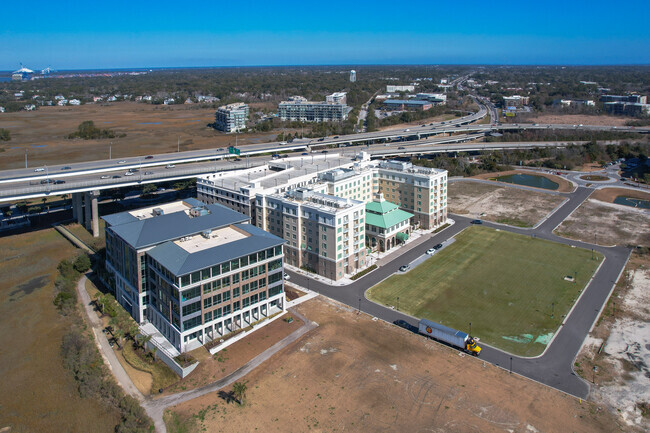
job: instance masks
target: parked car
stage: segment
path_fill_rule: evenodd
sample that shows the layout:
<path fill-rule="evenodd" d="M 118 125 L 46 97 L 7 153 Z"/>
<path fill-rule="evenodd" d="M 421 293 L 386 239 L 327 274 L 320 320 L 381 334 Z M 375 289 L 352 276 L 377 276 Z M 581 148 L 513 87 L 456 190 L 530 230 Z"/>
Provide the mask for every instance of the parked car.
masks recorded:
<path fill-rule="evenodd" d="M 280 158 L 280 155 L 278 154 L 273 154 L 272 157 L 274 159 Z"/>
<path fill-rule="evenodd" d="M 400 265 L 399 271 L 401 272 L 405 272 L 410 269 L 410 266 L 408 265 L 402 265 L 401 267 Z"/>
<path fill-rule="evenodd" d="M 428 255 L 432 255 L 435 254 L 436 250 L 433 248 L 431 248 L 426 251 L 427 256 Z"/>
<path fill-rule="evenodd" d="M 442 248 L 443 246 L 443 244 L 441 243 L 438 244 L 433 247 L 433 249 L 438 250 Z"/>
<path fill-rule="evenodd" d="M 475 224 L 478 225 L 483 224 L 482 220 L 478 219 L 476 219 L 471 221 L 471 224 Z"/>

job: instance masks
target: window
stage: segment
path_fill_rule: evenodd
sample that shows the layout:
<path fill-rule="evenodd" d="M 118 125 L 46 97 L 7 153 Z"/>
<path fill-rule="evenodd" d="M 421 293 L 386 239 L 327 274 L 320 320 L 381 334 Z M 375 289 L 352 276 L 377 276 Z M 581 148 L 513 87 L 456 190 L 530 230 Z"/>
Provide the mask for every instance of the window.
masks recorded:
<path fill-rule="evenodd" d="M 181 287 L 183 287 L 191 284 L 190 280 L 190 276 L 189 274 L 187 275 L 183 275 L 181 278 Z"/>
<path fill-rule="evenodd" d="M 246 256 L 241 258 L 240 259 L 240 263 L 241 267 L 247 266 L 248 264 L 248 257 Z"/>
<path fill-rule="evenodd" d="M 218 308 L 214 310 L 213 311 L 213 315 L 214 319 L 217 319 L 222 317 L 222 308 Z"/>
<path fill-rule="evenodd" d="M 201 305 L 200 300 L 199 302 L 195 302 L 191 304 L 187 305 L 183 307 L 183 315 L 186 316 L 201 310 Z"/>
<path fill-rule="evenodd" d="M 241 309 L 240 304 L 240 303 L 241 302 L 237 301 L 233 303 L 233 312 L 237 311 Z"/>
<path fill-rule="evenodd" d="M 183 331 L 186 331 L 195 327 L 201 324 L 201 318 L 202 317 L 198 316 L 191 319 L 187 320 L 183 322 Z"/>
<path fill-rule="evenodd" d="M 211 292 L 212 290 L 212 283 L 207 283 L 202 285 L 203 289 L 203 293 L 206 294 Z"/>
<path fill-rule="evenodd" d="M 212 299 L 211 297 L 203 299 L 203 303 L 204 309 L 210 308 L 212 305 Z"/>
<path fill-rule="evenodd" d="M 204 313 L 204 323 L 211 321 L 213 316 L 213 312 L 212 311 Z"/>
<path fill-rule="evenodd" d="M 222 295 L 221 294 L 217 294 L 212 297 L 213 305 L 217 305 L 221 303 L 221 299 Z"/>
<path fill-rule="evenodd" d="M 250 289 L 250 285 L 248 284 L 244 284 L 242 287 L 242 294 L 246 294 L 249 293 Z"/>
<path fill-rule="evenodd" d="M 226 277 L 221 280 L 222 282 L 222 287 L 226 287 L 230 286 L 230 276 Z"/>
<path fill-rule="evenodd" d="M 227 291 L 222 293 L 222 298 L 223 302 L 228 302 L 230 299 L 231 295 L 230 291 Z"/>
<path fill-rule="evenodd" d="M 264 301 L 266 298 L 267 294 L 266 292 L 263 292 L 259 293 L 259 299 L 260 301 Z"/>
<path fill-rule="evenodd" d="M 230 268 L 230 263 L 228 262 L 221 264 L 221 273 L 224 273 L 229 272 Z"/>
<path fill-rule="evenodd" d="M 239 259 L 234 259 L 236 260 L 232 260 L 230 264 L 231 270 L 235 270 L 239 268 Z"/>
<path fill-rule="evenodd" d="M 232 289 L 232 294 L 233 298 L 239 297 L 240 293 L 240 289 L 239 287 Z"/>
<path fill-rule="evenodd" d="M 231 306 L 229 305 L 227 305 L 223 307 L 223 313 L 224 317 L 225 315 L 230 314 L 231 310 Z"/>
<path fill-rule="evenodd" d="M 220 275 L 220 266 L 218 265 L 211 267 L 211 272 L 213 277 Z"/>
<path fill-rule="evenodd" d="M 205 280 L 210 278 L 211 276 L 210 270 L 211 269 L 207 268 L 200 271 L 201 275 L 201 280 Z"/>
<path fill-rule="evenodd" d="M 245 308 L 249 306 L 250 304 L 250 300 L 249 298 L 245 298 L 242 300 L 242 304 L 243 308 Z"/>
<path fill-rule="evenodd" d="M 185 301 L 192 299 L 201 295 L 201 290 L 199 286 L 190 289 L 183 292 L 182 293 L 182 300 Z"/>
<path fill-rule="evenodd" d="M 196 283 L 200 281 L 200 272 L 194 272 L 190 274 L 191 278 L 191 284 Z"/>
<path fill-rule="evenodd" d="M 249 270 L 246 270 L 241 273 L 241 280 L 244 281 L 248 280 L 249 276 Z"/>
<path fill-rule="evenodd" d="M 232 275 L 232 285 L 239 284 L 240 278 L 240 274 L 236 274 Z"/>
<path fill-rule="evenodd" d="M 327 235 L 323 234 L 322 236 L 322 240 L 327 240 Z"/>

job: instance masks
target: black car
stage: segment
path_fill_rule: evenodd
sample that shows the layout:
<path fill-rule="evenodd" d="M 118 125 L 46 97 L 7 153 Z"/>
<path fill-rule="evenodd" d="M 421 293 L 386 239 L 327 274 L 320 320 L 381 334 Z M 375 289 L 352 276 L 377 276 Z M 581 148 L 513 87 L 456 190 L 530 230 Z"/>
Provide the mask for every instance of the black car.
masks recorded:
<path fill-rule="evenodd" d="M 71 167 L 69 166 L 65 166 L 60 169 L 62 170 L 71 170 Z"/>
<path fill-rule="evenodd" d="M 149 155 L 144 158 L 146 159 L 153 159 L 153 156 L 151 155 Z"/>
<path fill-rule="evenodd" d="M 329 152 L 327 150 L 323 150 L 323 151 L 320 152 L 323 153 L 325 154 Z"/>
<path fill-rule="evenodd" d="M 402 146 L 398 147 L 398 150 L 404 150 L 406 149 Z"/>
<path fill-rule="evenodd" d="M 436 245 L 433 248 L 433 249 L 438 250 L 442 248 L 443 246 L 444 245 L 440 243 Z"/>
<path fill-rule="evenodd" d="M 402 265 L 401 267 L 400 265 L 399 271 L 401 272 L 405 272 L 410 269 L 410 266 L 408 265 Z"/>
<path fill-rule="evenodd" d="M 46 180 L 41 180 L 40 183 L 42 184 L 46 184 L 53 183 L 53 181 L 49 179 L 44 179 Z"/>
<path fill-rule="evenodd" d="M 63 180 L 56 180 L 55 179 L 54 184 L 63 184 L 66 182 Z"/>
<path fill-rule="evenodd" d="M 478 225 L 483 224 L 482 220 L 478 219 L 474 220 L 473 221 L 472 219 L 471 224 L 475 224 Z"/>
<path fill-rule="evenodd" d="M 119 179 L 122 177 L 119 175 L 115 175 L 111 177 L 114 179 Z"/>

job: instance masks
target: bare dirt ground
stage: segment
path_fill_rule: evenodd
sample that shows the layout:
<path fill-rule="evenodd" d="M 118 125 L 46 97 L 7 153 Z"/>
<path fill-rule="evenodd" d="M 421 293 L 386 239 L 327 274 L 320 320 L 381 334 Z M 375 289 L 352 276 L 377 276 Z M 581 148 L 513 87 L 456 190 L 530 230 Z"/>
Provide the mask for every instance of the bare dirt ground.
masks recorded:
<path fill-rule="evenodd" d="M 295 317 L 292 323 L 288 323 L 283 319 L 292 315 L 288 313 L 280 318 L 247 336 L 212 356 L 207 349 L 202 347 L 189 353 L 200 361 L 199 365 L 190 375 L 164 390 L 162 396 L 203 386 L 216 381 L 232 373 L 240 367 L 303 325 L 301 320 Z"/>
<path fill-rule="evenodd" d="M 565 200 L 564 197 L 540 192 L 523 190 L 511 187 L 468 181 L 455 181 L 449 183 L 448 192 L 449 210 L 453 213 L 461 214 L 484 219 L 491 221 L 528 227 L 532 227 Z"/>
<path fill-rule="evenodd" d="M 320 326 L 273 357 L 246 378 L 248 390 L 244 407 L 224 401 L 228 392 L 209 394 L 176 407 L 171 417 L 177 421 L 169 432 L 192 431 L 224 432 L 228 431 L 337 432 L 349 431 L 390 432 L 608 432 L 621 431 L 609 413 L 598 412 L 593 404 L 573 398 L 468 356 L 460 356 L 457 352 L 390 324 L 370 318 L 338 303 L 318 298 L 299 305 L 300 311 Z"/>
<path fill-rule="evenodd" d="M 623 188 L 603 188 L 595 191 L 591 196 L 591 198 L 601 201 L 611 203 L 619 196 L 623 195 L 623 196 L 645 200 L 650 200 L 650 194 L 642 191 L 634 190 Z"/>
<path fill-rule="evenodd" d="M 510 170 L 512 171 L 507 171 L 492 173 L 485 173 L 474 176 L 472 178 L 485 180 L 489 180 L 496 177 L 509 175 L 514 174 L 525 174 L 541 176 L 547 178 L 552 181 L 559 185 L 557 192 L 572 192 L 575 188 L 572 183 L 558 176 L 546 173 L 540 172 L 533 172 L 517 170 Z M 542 191 L 547 191 L 543 189 L 539 189 Z"/>
<path fill-rule="evenodd" d="M 56 267 L 62 258 L 73 257 L 76 252 L 70 243 L 52 229 L 17 235 L 0 237 L 0 331 L 0 431 L 13 433 L 22 432 L 112 432 L 119 419 L 118 414 L 94 400 L 80 398 L 71 372 L 64 369 L 60 355 L 60 348 L 63 335 L 69 328 L 70 322 L 59 314 L 53 304 Z"/>
<path fill-rule="evenodd" d="M 645 431 L 650 430 L 650 355 L 650 261 L 650 257 L 634 254 L 594 329 L 588 338 L 576 362 L 576 368 L 585 379 L 592 381 L 596 384 L 592 389 L 592 396 L 597 403 L 608 407 L 611 413 L 617 416 L 622 424 Z"/>
<path fill-rule="evenodd" d="M 610 116 L 604 115 L 600 116 L 592 115 L 579 115 L 569 114 L 565 115 L 551 114 L 545 114 L 527 119 L 527 122 L 545 124 L 576 124 L 604 126 L 625 126 L 625 122 L 629 120 L 636 120 L 633 118 L 624 117 L 618 116 Z"/>
<path fill-rule="evenodd" d="M 614 245 L 650 245 L 650 213 L 646 210 L 600 201 L 590 197 L 556 229 L 556 233 L 564 237 L 607 246 Z"/>
<path fill-rule="evenodd" d="M 215 109 L 189 105 L 166 106 L 127 102 L 121 102 L 108 105 L 90 104 L 73 107 L 42 107 L 32 112 L 3 113 L 1 126 L 11 131 L 12 141 L 3 144 L 4 151 L 0 160 L 0 169 L 20 168 L 24 167 L 25 152 L 27 148 L 29 166 L 107 159 L 109 155 L 109 146 L 112 141 L 112 158 L 118 158 L 151 154 L 177 152 L 179 138 L 181 151 L 224 147 L 235 144 L 235 135 L 222 133 L 206 126 L 214 121 Z M 91 119 L 97 128 L 113 130 L 117 135 L 125 133 L 125 137 L 98 140 L 66 139 L 66 135 L 75 131 L 80 123 Z M 278 132 L 252 134 L 238 134 L 237 146 L 274 140 Z"/>

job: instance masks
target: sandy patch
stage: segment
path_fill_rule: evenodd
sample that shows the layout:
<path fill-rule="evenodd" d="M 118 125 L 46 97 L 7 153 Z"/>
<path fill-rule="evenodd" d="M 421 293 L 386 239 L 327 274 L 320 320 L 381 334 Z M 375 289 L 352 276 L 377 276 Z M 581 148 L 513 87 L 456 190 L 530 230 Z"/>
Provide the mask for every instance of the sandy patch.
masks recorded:
<path fill-rule="evenodd" d="M 556 195 L 479 182 L 465 181 L 455 181 L 449 183 L 448 192 L 448 200 L 450 212 L 507 224 L 531 227 L 536 224 L 564 201 L 564 197 Z"/>
<path fill-rule="evenodd" d="M 557 234 L 566 237 L 600 245 L 650 245 L 650 211 L 634 208 L 627 206 L 604 202 L 591 198 L 587 200 L 556 229 Z"/>
<path fill-rule="evenodd" d="M 623 421 L 630 426 L 649 426 L 648 421 L 644 420 L 640 411 L 637 407 L 638 402 L 650 400 L 650 336 L 650 271 L 639 269 L 633 273 L 631 288 L 625 296 L 622 307 L 625 312 L 625 316 L 615 320 L 603 351 L 608 355 L 606 361 L 617 374 L 614 379 L 603 384 L 595 391 L 595 397 L 616 409 Z"/>
<path fill-rule="evenodd" d="M 517 170 L 510 170 L 512 171 L 507 171 L 492 173 L 486 173 L 477 175 L 472 177 L 472 178 L 484 180 L 489 180 L 493 178 L 501 176 L 505 176 L 515 174 L 522 174 L 535 175 L 539 176 L 544 177 L 558 184 L 559 186 L 556 192 L 572 192 L 575 188 L 572 183 L 565 179 L 558 176 L 546 173 Z M 541 189 L 543 191 L 547 190 Z"/>
<path fill-rule="evenodd" d="M 175 410 L 180 418 L 196 423 L 196 431 L 337 432 L 349 431 L 360 432 L 529 432 L 540 431 L 609 432 L 617 429 L 610 414 L 596 411 L 590 403 L 573 398 L 470 357 L 465 356 L 390 324 L 348 311 L 334 302 L 315 299 L 298 306 L 302 312 L 319 323 L 319 327 L 283 350 L 245 378 L 249 381 L 245 407 L 227 403 L 217 392 L 180 405 Z"/>

